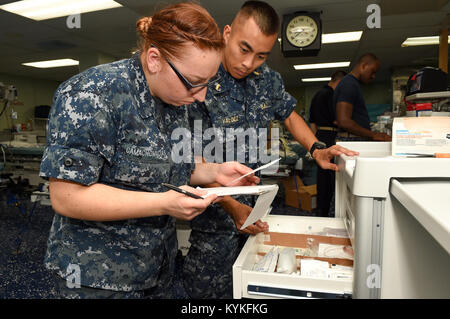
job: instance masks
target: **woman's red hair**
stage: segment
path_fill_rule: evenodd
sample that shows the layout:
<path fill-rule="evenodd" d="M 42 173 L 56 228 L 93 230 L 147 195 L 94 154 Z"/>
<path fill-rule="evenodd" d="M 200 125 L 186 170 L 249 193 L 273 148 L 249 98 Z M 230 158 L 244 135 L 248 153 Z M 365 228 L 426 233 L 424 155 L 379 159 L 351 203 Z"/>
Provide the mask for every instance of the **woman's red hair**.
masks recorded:
<path fill-rule="evenodd" d="M 140 38 L 138 45 L 141 50 L 146 50 L 152 45 L 156 46 L 165 55 L 172 57 L 179 58 L 186 44 L 192 44 L 201 49 L 213 49 L 219 51 L 224 48 L 224 41 L 216 22 L 211 16 L 206 9 L 195 3 L 184 2 L 169 6 L 157 12 L 152 17 L 144 17 L 137 21 L 137 30 Z"/>

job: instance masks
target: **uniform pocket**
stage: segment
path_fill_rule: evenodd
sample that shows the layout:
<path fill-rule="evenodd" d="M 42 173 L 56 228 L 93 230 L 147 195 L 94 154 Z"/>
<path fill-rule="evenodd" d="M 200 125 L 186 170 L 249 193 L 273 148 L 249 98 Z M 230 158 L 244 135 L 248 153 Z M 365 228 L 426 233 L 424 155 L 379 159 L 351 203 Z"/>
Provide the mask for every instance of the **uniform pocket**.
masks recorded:
<path fill-rule="evenodd" d="M 169 182 L 171 167 L 169 163 L 155 162 L 150 162 L 146 161 L 141 158 L 137 158 L 133 156 L 120 156 L 115 171 L 115 180 L 119 181 L 130 186 L 145 186 L 151 189 L 155 188 L 155 184 L 159 185 L 164 182 Z"/>
<path fill-rule="evenodd" d="M 273 101 L 266 99 L 260 99 L 254 103 L 248 108 L 247 113 L 249 120 L 252 124 L 250 124 L 251 127 L 260 128 L 268 128 L 270 125 L 270 121 L 274 120 L 273 109 Z"/>

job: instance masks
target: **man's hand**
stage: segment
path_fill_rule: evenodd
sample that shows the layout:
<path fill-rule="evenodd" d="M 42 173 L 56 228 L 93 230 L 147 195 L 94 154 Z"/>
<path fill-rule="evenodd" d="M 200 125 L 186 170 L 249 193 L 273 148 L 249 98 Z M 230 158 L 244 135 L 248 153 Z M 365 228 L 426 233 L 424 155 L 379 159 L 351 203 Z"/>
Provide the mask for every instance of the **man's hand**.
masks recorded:
<path fill-rule="evenodd" d="M 240 229 L 250 214 L 253 209 L 249 206 L 241 203 L 232 197 L 230 196 L 218 197 L 214 202 L 218 202 L 218 203 L 225 211 L 228 214 L 232 217 L 237 229 L 240 233 L 244 233 L 252 235 L 255 235 L 261 232 L 266 232 L 269 228 L 267 223 L 259 220 L 254 224 L 249 226 L 242 230 Z M 203 186 L 207 187 L 219 187 L 221 186 L 217 183 L 209 184 Z"/>
<path fill-rule="evenodd" d="M 333 145 L 332 147 L 325 149 L 317 149 L 313 152 L 312 156 L 316 161 L 319 166 L 324 169 L 328 169 L 338 171 L 338 166 L 330 161 L 335 157 L 333 156 L 338 156 L 342 154 L 349 156 L 355 156 L 359 155 L 359 153 L 345 148 L 339 145 Z"/>
<path fill-rule="evenodd" d="M 254 224 L 249 226 L 242 230 L 240 229 L 253 209 L 249 206 L 236 201 L 231 207 L 224 208 L 231 216 L 233 219 L 237 229 L 239 232 L 248 234 L 255 235 L 261 232 L 265 232 L 269 230 L 268 224 L 259 220 Z"/>
<path fill-rule="evenodd" d="M 376 132 L 375 133 L 372 137 L 372 140 L 377 141 L 392 141 L 392 137 L 384 133 Z"/>

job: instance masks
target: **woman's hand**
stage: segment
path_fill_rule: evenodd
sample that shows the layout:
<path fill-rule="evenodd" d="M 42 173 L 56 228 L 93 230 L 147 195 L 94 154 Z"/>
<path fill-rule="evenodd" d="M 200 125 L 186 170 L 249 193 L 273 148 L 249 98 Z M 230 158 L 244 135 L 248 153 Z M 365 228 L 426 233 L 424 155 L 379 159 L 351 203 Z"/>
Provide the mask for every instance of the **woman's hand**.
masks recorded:
<path fill-rule="evenodd" d="M 203 212 L 207 207 L 218 199 L 218 195 L 211 195 L 203 199 L 196 199 L 180 193 L 173 191 L 169 191 L 164 193 L 165 211 L 164 213 L 173 217 L 183 220 L 191 220 L 195 217 Z M 179 187 L 194 194 L 201 196 L 207 193 L 205 191 L 201 191 L 191 187 L 185 185 Z"/>
<path fill-rule="evenodd" d="M 233 182 L 236 179 L 252 171 L 252 169 L 248 167 L 237 162 L 226 162 L 219 165 L 216 176 L 215 182 L 225 186 L 250 186 L 257 185 L 260 180 L 258 177 L 253 174 L 247 176 L 237 181 Z"/>
<path fill-rule="evenodd" d="M 226 162 L 222 164 L 212 163 L 197 163 L 194 171 L 191 176 L 190 185 L 204 185 L 214 183 L 218 183 L 224 186 L 249 186 L 259 184 L 260 179 L 252 174 L 233 183 L 230 182 L 252 171 L 252 169 L 235 161 L 233 162 Z"/>
<path fill-rule="evenodd" d="M 317 149 L 311 154 L 316 161 L 319 166 L 324 169 L 328 169 L 338 171 L 338 166 L 330 161 L 335 157 L 340 155 L 344 154 L 348 156 L 355 156 L 359 155 L 359 153 L 345 148 L 339 145 L 333 145 L 332 147 L 324 149 Z"/>

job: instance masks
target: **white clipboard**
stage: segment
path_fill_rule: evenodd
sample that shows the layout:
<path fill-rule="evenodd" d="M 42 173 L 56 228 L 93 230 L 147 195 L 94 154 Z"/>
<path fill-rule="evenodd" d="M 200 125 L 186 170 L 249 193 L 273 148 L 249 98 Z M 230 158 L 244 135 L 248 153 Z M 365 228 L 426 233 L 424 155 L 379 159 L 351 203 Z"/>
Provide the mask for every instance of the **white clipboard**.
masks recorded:
<path fill-rule="evenodd" d="M 215 194 L 219 196 L 246 195 L 259 195 L 255 205 L 252 210 L 245 222 L 240 229 L 240 231 L 251 225 L 257 221 L 265 217 L 269 213 L 271 209 L 271 205 L 279 189 L 278 185 L 274 184 L 274 185 L 245 186 L 231 187 L 198 188 L 196 188 L 203 191 L 207 191 L 207 194 L 201 196 L 204 198 L 210 195 Z"/>

